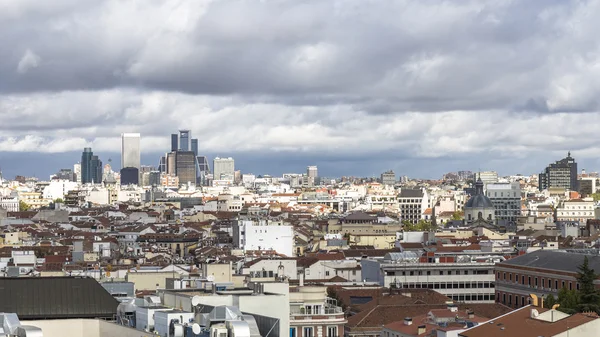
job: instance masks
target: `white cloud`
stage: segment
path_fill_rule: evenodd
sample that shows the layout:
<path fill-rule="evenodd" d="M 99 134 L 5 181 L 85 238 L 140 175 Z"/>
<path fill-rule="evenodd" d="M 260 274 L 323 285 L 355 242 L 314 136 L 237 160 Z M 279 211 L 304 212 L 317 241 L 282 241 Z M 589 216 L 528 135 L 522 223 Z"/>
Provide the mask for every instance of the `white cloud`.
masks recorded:
<path fill-rule="evenodd" d="M 21 74 L 27 73 L 30 69 L 37 68 L 39 65 L 41 60 L 40 56 L 39 56 L 29 49 L 27 49 L 22 57 L 18 63 L 17 67 L 17 71 Z"/>
<path fill-rule="evenodd" d="M 223 152 L 248 151 L 296 151 L 304 153 L 346 153 L 358 156 L 375 152 L 401 153 L 413 158 L 444 158 L 456 156 L 476 156 L 508 158 L 570 150 L 589 158 L 598 147 L 594 143 L 600 103 L 600 43 L 595 36 L 600 24 L 591 14 L 600 11 L 600 0 L 576 2 L 490 1 L 427 2 L 423 1 L 307 0 L 258 1 L 209 0 L 123 1 L 57 0 L 52 5 L 31 0 L 0 2 L 0 21 L 5 22 L 0 44 L 14 47 L 0 49 L 0 151 L 78 151 L 89 144 L 99 151 L 118 151 L 118 135 L 122 132 L 141 132 L 146 153 L 168 149 L 168 134 L 179 128 L 190 128 L 205 149 Z"/>

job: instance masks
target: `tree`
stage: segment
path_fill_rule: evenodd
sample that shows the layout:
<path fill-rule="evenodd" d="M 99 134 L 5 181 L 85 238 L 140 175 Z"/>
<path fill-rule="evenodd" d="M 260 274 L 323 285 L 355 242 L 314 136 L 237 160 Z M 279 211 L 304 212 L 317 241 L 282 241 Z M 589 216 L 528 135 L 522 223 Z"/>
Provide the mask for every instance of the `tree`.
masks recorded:
<path fill-rule="evenodd" d="M 463 213 L 459 211 L 455 211 L 452 215 L 452 220 L 462 220 L 464 215 Z"/>
<path fill-rule="evenodd" d="M 417 229 L 416 225 L 411 222 L 408 220 L 403 220 L 402 222 L 403 226 L 403 230 L 406 231 L 416 231 Z"/>
<path fill-rule="evenodd" d="M 557 309 L 568 314 L 572 314 L 576 313 L 579 306 L 579 301 L 580 301 L 578 292 L 574 290 L 569 290 L 565 287 L 562 287 L 558 294 L 558 302 L 561 306 Z"/>
<path fill-rule="evenodd" d="M 64 200 L 62 198 L 58 198 L 53 201 L 55 204 L 58 203 L 64 203 Z"/>
<path fill-rule="evenodd" d="M 431 221 L 423 220 L 419 220 L 416 226 L 418 231 L 431 231 L 435 229 Z"/>
<path fill-rule="evenodd" d="M 29 205 L 23 201 L 19 201 L 19 210 L 22 212 L 27 211 L 31 208 L 30 205 Z"/>
<path fill-rule="evenodd" d="M 579 295 L 580 300 L 577 308 L 579 312 L 587 312 L 591 311 L 596 312 L 600 312 L 600 294 L 593 283 L 598 277 L 594 269 L 589 268 L 589 261 L 587 256 L 585 256 L 583 264 L 578 267 L 579 271 L 577 276 L 577 280 L 580 286 Z"/>
<path fill-rule="evenodd" d="M 594 193 L 590 195 L 592 196 L 590 197 L 592 197 L 594 201 L 600 201 L 600 193 Z"/>
<path fill-rule="evenodd" d="M 557 301 L 555 297 L 551 294 L 549 294 L 545 299 L 544 303 L 544 307 L 550 309 L 556 304 L 557 304 Z"/>

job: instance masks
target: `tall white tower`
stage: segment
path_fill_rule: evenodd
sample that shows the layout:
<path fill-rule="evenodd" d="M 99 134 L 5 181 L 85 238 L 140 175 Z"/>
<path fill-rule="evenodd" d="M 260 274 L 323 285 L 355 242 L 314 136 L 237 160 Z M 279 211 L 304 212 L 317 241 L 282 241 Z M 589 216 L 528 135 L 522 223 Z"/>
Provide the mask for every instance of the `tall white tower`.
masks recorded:
<path fill-rule="evenodd" d="M 135 168 L 140 169 L 140 139 L 141 137 L 139 133 L 122 133 L 122 143 L 121 164 L 121 168 Z"/>

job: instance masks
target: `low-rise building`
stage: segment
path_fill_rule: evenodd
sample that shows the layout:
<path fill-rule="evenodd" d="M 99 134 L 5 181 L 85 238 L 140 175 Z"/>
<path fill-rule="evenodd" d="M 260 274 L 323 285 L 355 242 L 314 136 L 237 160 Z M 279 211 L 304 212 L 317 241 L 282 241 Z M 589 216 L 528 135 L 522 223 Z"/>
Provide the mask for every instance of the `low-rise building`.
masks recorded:
<path fill-rule="evenodd" d="M 556 298 L 560 289 L 565 288 L 572 290 L 579 289 L 580 285 L 577 281 L 578 266 L 582 264 L 587 254 L 590 267 L 600 273 L 600 257 L 597 250 L 551 250 L 541 249 L 501 262 L 495 266 L 495 301 L 516 309 L 530 304 L 530 293 L 542 298 L 551 294 Z M 600 278 L 595 283 L 600 289 Z"/>

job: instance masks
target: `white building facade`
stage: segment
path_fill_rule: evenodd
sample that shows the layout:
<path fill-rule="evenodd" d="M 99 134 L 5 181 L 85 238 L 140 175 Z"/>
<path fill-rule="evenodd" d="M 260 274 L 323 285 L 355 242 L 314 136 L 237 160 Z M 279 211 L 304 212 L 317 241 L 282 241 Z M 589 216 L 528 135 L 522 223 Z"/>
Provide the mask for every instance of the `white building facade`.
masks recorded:
<path fill-rule="evenodd" d="M 275 225 L 262 225 L 250 220 L 236 220 L 233 227 L 233 241 L 235 245 L 245 251 L 258 250 L 273 250 L 280 254 L 290 257 L 295 256 L 293 255 L 294 239 L 294 233 L 293 226 Z"/>

